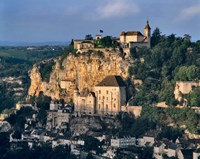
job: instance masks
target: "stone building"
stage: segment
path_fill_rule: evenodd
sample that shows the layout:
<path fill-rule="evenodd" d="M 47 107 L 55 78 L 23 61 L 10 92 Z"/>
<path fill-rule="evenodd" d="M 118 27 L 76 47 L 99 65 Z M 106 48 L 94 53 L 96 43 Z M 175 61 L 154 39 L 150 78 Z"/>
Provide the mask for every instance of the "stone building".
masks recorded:
<path fill-rule="evenodd" d="M 48 130 L 59 128 L 65 128 L 67 123 L 69 123 L 70 115 L 69 109 L 67 107 L 63 107 L 61 103 L 57 100 L 52 100 L 50 104 L 50 110 L 48 112 L 47 118 L 46 129 Z"/>
<path fill-rule="evenodd" d="M 121 111 L 121 106 L 126 105 L 126 87 L 123 81 L 123 79 L 119 76 L 108 76 L 105 78 L 98 84 L 94 87 L 96 98 L 96 113 L 99 114 L 116 114 Z"/>
<path fill-rule="evenodd" d="M 93 92 L 87 93 L 89 92 L 80 93 L 77 87 L 74 92 L 74 109 L 75 113 L 80 114 L 94 114 L 95 112 L 95 104 L 96 100 L 95 95 Z"/>
<path fill-rule="evenodd" d="M 80 114 L 92 114 L 105 115 L 109 114 L 110 115 L 114 115 L 120 112 L 121 110 L 121 106 L 125 105 L 126 103 L 126 88 L 122 78 L 119 76 L 108 76 L 105 78 L 98 84 L 94 87 L 94 92 L 86 93 L 80 93 L 78 89 L 74 89 L 74 103 L 75 113 Z"/>
<path fill-rule="evenodd" d="M 147 20 L 144 30 L 144 35 L 139 31 L 135 31 L 121 32 L 120 37 L 120 41 L 121 45 L 123 48 L 127 48 L 140 47 L 145 46 L 149 48 L 151 47 L 151 28 L 150 28 L 148 20 Z"/>
<path fill-rule="evenodd" d="M 94 40 L 74 40 L 74 49 L 80 50 L 83 49 L 93 49 L 94 47 Z"/>
<path fill-rule="evenodd" d="M 149 25 L 148 19 L 147 21 L 144 30 L 144 35 L 139 31 L 133 31 L 121 32 L 120 36 L 119 41 L 117 40 L 121 45 L 124 49 L 128 49 L 136 47 L 142 47 L 144 46 L 150 48 L 151 46 L 151 27 Z M 93 40 L 74 40 L 74 49 L 80 50 L 85 49 L 94 49 L 95 47 L 94 43 L 95 43 L 96 40 L 100 40 L 102 37 L 102 35 L 96 35 L 96 38 Z"/>
<path fill-rule="evenodd" d="M 125 137 L 121 138 L 112 138 L 111 141 L 111 147 L 118 148 L 126 148 L 127 147 L 136 145 L 136 138 L 134 137 Z"/>

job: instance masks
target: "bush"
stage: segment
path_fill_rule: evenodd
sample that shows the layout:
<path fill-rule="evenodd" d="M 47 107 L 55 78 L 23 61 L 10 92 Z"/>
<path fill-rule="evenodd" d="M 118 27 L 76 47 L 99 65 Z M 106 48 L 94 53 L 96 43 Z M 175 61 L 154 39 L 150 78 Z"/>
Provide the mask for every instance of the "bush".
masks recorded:
<path fill-rule="evenodd" d="M 51 73 L 54 65 L 55 65 L 55 62 L 53 61 L 52 61 L 45 63 L 41 63 L 40 66 L 40 70 L 39 70 L 41 74 L 42 81 L 44 81 L 49 82 Z"/>

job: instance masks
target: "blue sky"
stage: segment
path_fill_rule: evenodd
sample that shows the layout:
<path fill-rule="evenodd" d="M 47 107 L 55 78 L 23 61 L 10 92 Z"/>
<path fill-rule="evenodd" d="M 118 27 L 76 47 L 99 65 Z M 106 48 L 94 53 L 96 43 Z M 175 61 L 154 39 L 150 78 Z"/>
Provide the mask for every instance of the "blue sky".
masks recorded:
<path fill-rule="evenodd" d="M 0 41 L 31 42 L 58 41 L 70 41 L 72 38 L 77 39 L 84 38 L 86 34 L 98 34 L 100 29 L 104 31 L 103 35 L 119 36 L 121 31 L 141 31 L 143 34 L 143 30 L 147 17 L 149 20 L 152 31 L 157 27 L 158 27 L 162 33 L 168 35 L 172 33 L 176 34 L 178 36 L 183 36 L 184 34 L 188 34 L 192 36 L 192 41 L 200 40 L 200 0 L 167 0 L 163 1 L 159 0 L 0 0 Z"/>

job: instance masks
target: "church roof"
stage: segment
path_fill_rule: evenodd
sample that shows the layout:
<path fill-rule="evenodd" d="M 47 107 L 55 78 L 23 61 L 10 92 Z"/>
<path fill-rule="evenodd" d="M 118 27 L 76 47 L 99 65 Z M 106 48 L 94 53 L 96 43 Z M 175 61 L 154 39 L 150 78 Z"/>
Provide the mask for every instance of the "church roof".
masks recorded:
<path fill-rule="evenodd" d="M 95 86 L 106 86 L 121 87 L 125 87 L 125 84 L 122 78 L 120 77 L 122 76 L 117 76 L 111 75 L 113 76 L 108 76 L 106 77 L 98 84 Z"/>
<path fill-rule="evenodd" d="M 143 36 L 143 34 L 141 32 L 137 31 L 130 31 L 126 32 L 121 32 L 120 36 L 131 36 L 135 35 L 139 36 Z"/>

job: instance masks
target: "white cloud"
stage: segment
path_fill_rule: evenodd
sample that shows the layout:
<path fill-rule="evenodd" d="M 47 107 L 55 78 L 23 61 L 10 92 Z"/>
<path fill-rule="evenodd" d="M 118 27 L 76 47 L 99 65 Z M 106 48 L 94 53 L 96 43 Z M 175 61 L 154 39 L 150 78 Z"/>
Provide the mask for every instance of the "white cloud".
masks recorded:
<path fill-rule="evenodd" d="M 191 18 L 195 16 L 200 15 L 200 5 L 194 5 L 196 6 L 191 6 L 182 10 L 181 9 L 180 15 L 180 19 L 184 20 L 187 19 Z"/>
<path fill-rule="evenodd" d="M 103 5 L 98 6 L 95 10 L 92 17 L 89 18 L 96 19 L 107 19 L 115 17 L 121 17 L 129 15 L 137 14 L 140 10 L 137 4 L 133 3 L 133 1 L 129 0 L 107 0 L 105 4 Z"/>

